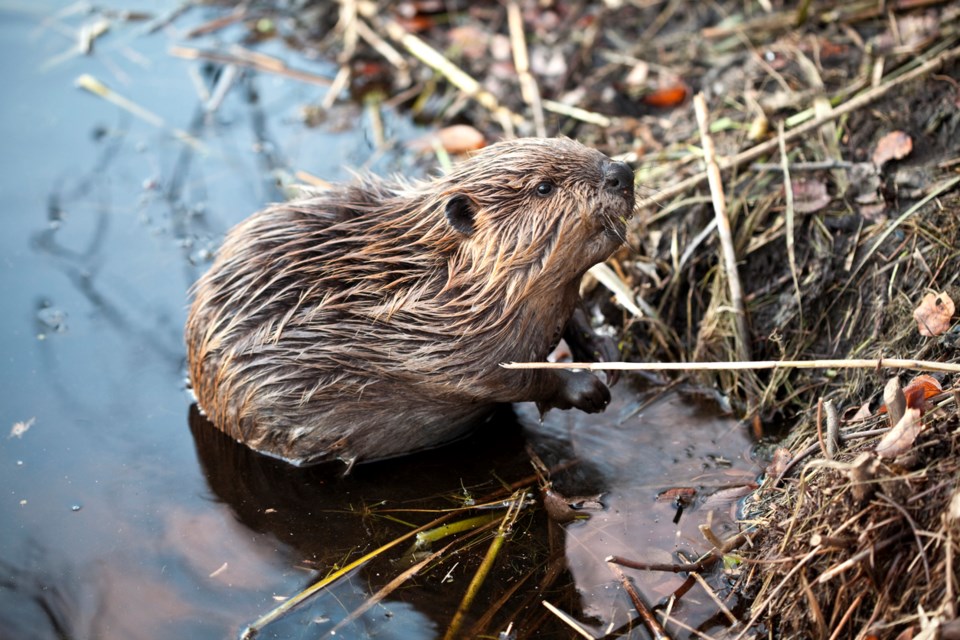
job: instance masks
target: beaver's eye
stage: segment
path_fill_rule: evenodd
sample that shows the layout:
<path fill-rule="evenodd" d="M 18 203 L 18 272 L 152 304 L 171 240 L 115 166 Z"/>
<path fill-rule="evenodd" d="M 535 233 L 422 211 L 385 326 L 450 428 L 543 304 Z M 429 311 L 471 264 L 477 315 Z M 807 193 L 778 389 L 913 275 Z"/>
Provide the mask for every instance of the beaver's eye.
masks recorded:
<path fill-rule="evenodd" d="M 540 182 L 536 187 L 536 193 L 540 196 L 547 196 L 551 194 L 554 190 L 554 185 L 550 182 Z"/>

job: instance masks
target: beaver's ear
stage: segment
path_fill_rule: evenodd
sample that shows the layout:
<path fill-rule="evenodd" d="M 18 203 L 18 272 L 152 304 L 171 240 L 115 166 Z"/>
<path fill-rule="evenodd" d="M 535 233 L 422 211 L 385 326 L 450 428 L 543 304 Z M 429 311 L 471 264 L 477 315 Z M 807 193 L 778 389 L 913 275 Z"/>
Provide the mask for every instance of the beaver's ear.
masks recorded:
<path fill-rule="evenodd" d="M 453 194 L 447 201 L 445 208 L 445 216 L 448 222 L 454 229 L 467 236 L 471 236 L 474 231 L 474 223 L 476 211 L 476 205 L 468 196 L 461 194 Z"/>

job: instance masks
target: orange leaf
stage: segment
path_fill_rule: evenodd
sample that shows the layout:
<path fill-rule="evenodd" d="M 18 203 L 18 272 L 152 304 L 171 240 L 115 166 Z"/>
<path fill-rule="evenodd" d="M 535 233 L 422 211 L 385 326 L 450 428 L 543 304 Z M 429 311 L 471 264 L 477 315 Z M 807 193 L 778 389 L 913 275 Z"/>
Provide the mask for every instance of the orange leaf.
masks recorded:
<path fill-rule="evenodd" d="M 936 395 L 942 392 L 942 387 L 939 381 L 935 378 L 926 374 L 920 374 L 913 378 L 903 390 L 907 407 L 916 408 L 922 412 L 926 410 L 927 399 Z"/>
<path fill-rule="evenodd" d="M 949 330 L 955 310 L 954 302 L 946 292 L 938 294 L 930 293 L 926 294 L 920 304 L 914 311 L 914 317 L 918 323 L 918 329 L 920 334 L 928 337 L 941 335 Z"/>
<path fill-rule="evenodd" d="M 682 83 L 671 86 L 657 89 L 643 97 L 642 101 L 649 106 L 660 108 L 666 108 L 678 106 L 683 103 L 687 96 L 688 90 Z"/>

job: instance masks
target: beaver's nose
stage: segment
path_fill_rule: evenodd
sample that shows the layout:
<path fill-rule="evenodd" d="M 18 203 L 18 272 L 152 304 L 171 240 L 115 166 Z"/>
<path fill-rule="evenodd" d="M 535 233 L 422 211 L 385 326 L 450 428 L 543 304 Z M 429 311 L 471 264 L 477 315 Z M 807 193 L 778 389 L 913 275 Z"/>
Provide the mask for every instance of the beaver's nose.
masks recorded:
<path fill-rule="evenodd" d="M 634 185 L 634 174 L 630 167 L 624 162 L 609 162 L 604 169 L 604 186 L 609 189 L 619 193 L 626 192 L 632 193 Z"/>

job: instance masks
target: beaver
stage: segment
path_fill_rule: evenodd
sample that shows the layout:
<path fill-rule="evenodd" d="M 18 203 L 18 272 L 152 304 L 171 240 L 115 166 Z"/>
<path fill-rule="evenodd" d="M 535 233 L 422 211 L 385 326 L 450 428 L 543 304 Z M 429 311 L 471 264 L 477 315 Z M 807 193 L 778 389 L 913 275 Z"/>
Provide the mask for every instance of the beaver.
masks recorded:
<path fill-rule="evenodd" d="M 356 181 L 261 210 L 230 230 L 210 269 L 195 285 L 185 332 L 189 375 L 199 406 L 217 427 L 255 450 L 301 465 L 339 459 L 349 464 L 391 457 L 431 447 L 459 437 L 484 419 L 500 403 L 535 401 L 543 412 L 552 408 L 602 412 L 611 397 L 607 385 L 589 371 L 505 370 L 500 362 L 543 360 L 565 334 L 574 346 L 599 351 L 604 360 L 617 356 L 584 334 L 578 284 L 586 270 L 607 258 L 625 239 L 625 225 L 634 208 L 634 175 L 628 166 L 568 138 L 526 138 L 495 143 L 455 166 L 448 174 L 423 183 L 358 175 Z"/>

